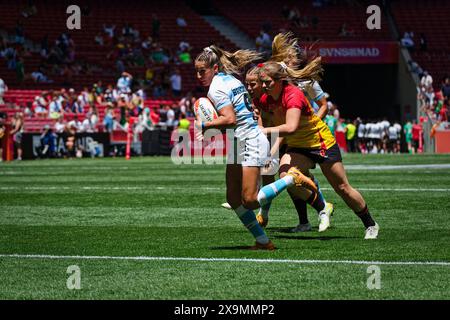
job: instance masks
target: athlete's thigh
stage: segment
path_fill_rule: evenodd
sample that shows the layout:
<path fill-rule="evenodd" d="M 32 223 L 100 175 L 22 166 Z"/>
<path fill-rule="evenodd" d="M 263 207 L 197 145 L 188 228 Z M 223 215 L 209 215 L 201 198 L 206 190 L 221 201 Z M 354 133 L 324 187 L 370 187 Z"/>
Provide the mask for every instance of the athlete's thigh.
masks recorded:
<path fill-rule="evenodd" d="M 324 175 L 332 186 L 336 188 L 340 185 L 344 184 L 348 184 L 348 181 L 344 166 L 342 162 L 327 162 L 329 163 L 324 163 L 320 164 L 321 169 Z"/>
<path fill-rule="evenodd" d="M 260 168 L 258 167 L 242 167 L 242 194 L 244 199 L 248 199 L 248 197 L 254 197 L 256 201 L 259 188 L 260 174 Z"/>
<path fill-rule="evenodd" d="M 279 174 L 280 172 L 280 177 L 284 176 L 287 171 L 292 167 L 295 166 L 301 171 L 306 174 L 308 174 L 310 169 L 314 167 L 314 163 L 311 159 L 304 155 L 297 153 L 291 152 L 289 152 L 284 154 L 280 161 L 280 167 Z"/>

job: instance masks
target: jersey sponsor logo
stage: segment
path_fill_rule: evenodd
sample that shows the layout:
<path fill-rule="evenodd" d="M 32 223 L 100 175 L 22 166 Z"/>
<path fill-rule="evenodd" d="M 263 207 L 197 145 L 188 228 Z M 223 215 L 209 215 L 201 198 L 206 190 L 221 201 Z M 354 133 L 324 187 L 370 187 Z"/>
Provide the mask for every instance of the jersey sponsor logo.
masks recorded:
<path fill-rule="evenodd" d="M 242 86 L 232 89 L 232 92 L 235 97 L 237 95 L 243 93 L 246 91 L 244 86 Z"/>

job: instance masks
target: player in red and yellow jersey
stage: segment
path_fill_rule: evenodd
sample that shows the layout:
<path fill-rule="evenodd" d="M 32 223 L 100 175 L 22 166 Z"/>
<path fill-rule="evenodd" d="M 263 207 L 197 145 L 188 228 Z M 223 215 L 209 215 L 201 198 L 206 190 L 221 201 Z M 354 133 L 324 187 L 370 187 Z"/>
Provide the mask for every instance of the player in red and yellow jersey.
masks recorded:
<path fill-rule="evenodd" d="M 299 70 L 290 69 L 284 62 L 279 63 L 271 61 L 265 63 L 260 67 L 259 78 L 265 93 L 255 104 L 259 108 L 273 112 L 272 121 L 275 126 L 263 129 L 266 134 L 278 134 L 285 139 L 288 146 L 286 153 L 280 160 L 280 179 L 262 188 L 258 194 L 259 202 L 263 203 L 271 201 L 282 191 L 288 188 L 316 208 L 324 210 L 326 204 L 317 197 L 317 192 L 292 186 L 289 182 L 297 167 L 304 175 L 309 176 L 309 169 L 313 168 L 316 163 L 320 165 L 323 173 L 336 192 L 357 215 L 362 221 L 366 229 L 365 239 L 377 239 L 379 226 L 372 218 L 369 212 L 365 201 L 359 192 L 349 184 L 343 164 L 339 148 L 332 134 L 324 122 L 314 114 L 311 106 L 301 90 L 291 83 L 306 78 L 313 78 L 319 74 L 320 66 L 320 58 L 315 58 L 306 68 Z"/>

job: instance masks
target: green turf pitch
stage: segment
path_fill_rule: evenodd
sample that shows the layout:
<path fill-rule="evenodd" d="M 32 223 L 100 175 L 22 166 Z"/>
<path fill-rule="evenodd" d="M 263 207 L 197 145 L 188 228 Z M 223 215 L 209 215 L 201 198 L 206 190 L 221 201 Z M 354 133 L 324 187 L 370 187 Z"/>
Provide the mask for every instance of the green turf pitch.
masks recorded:
<path fill-rule="evenodd" d="M 246 250 L 254 241 L 233 212 L 221 208 L 220 204 L 225 201 L 224 166 L 189 165 L 174 166 L 168 158 L 101 159 L 28 161 L 0 164 L 0 299 L 375 299 L 450 299 L 450 167 L 423 167 L 414 165 L 450 164 L 450 156 L 425 155 L 377 156 L 345 155 L 344 164 L 349 165 L 348 176 L 353 186 L 360 189 L 381 229 L 379 239 L 374 241 L 363 241 L 364 230 L 360 221 L 328 185 L 318 168 L 314 171 L 320 182 L 327 199 L 335 204 L 336 209 L 331 228 L 325 233 L 317 233 L 317 215 L 309 208 L 309 217 L 314 228 L 313 232 L 292 234 L 287 231 L 297 223 L 297 216 L 287 194 L 282 194 L 273 204 L 267 233 L 279 249 L 274 252 L 255 252 Z M 77 265 L 81 273 L 81 290 L 69 290 L 67 267 Z M 370 261 L 393 262 L 448 262 L 444 265 L 406 264 L 377 264 Z M 218 258 L 223 260 L 161 260 L 159 257 Z M 373 282 L 373 275 L 367 271 L 371 264 L 378 265 L 380 273 L 379 282 Z M 112 257 L 139 257 L 143 260 L 118 260 Z M 368 289 L 368 283 L 380 283 L 381 289 Z M 21 255 L 63 256 L 58 259 L 47 257 L 26 257 Z M 242 259 L 261 259 L 256 261 L 246 261 Z M 105 259 L 90 259 L 96 256 Z"/>

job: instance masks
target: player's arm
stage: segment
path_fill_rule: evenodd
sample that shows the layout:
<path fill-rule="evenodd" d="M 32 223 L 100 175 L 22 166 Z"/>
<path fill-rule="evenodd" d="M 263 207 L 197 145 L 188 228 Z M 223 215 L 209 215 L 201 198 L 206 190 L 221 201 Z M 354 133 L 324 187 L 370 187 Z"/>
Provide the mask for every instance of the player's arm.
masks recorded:
<path fill-rule="evenodd" d="M 324 119 L 324 118 L 328 113 L 328 109 L 327 100 L 324 95 L 317 101 L 316 102 L 319 106 L 319 111 L 318 109 L 317 115 L 319 118 Z"/>
<path fill-rule="evenodd" d="M 277 137 L 277 139 L 271 149 L 270 152 L 271 157 L 273 157 L 278 151 L 283 143 L 284 139 L 283 137 Z"/>
<path fill-rule="evenodd" d="M 218 112 L 218 118 L 208 122 L 202 122 L 199 116 L 196 120 L 196 126 L 205 130 L 211 128 L 224 129 L 236 126 L 236 115 L 234 109 L 232 105 L 228 105 L 221 108 Z"/>
<path fill-rule="evenodd" d="M 266 128 L 262 130 L 266 134 L 278 133 L 280 137 L 282 137 L 294 134 L 298 127 L 300 122 L 301 110 L 300 108 L 289 108 L 286 112 L 286 123 L 279 126 Z"/>

